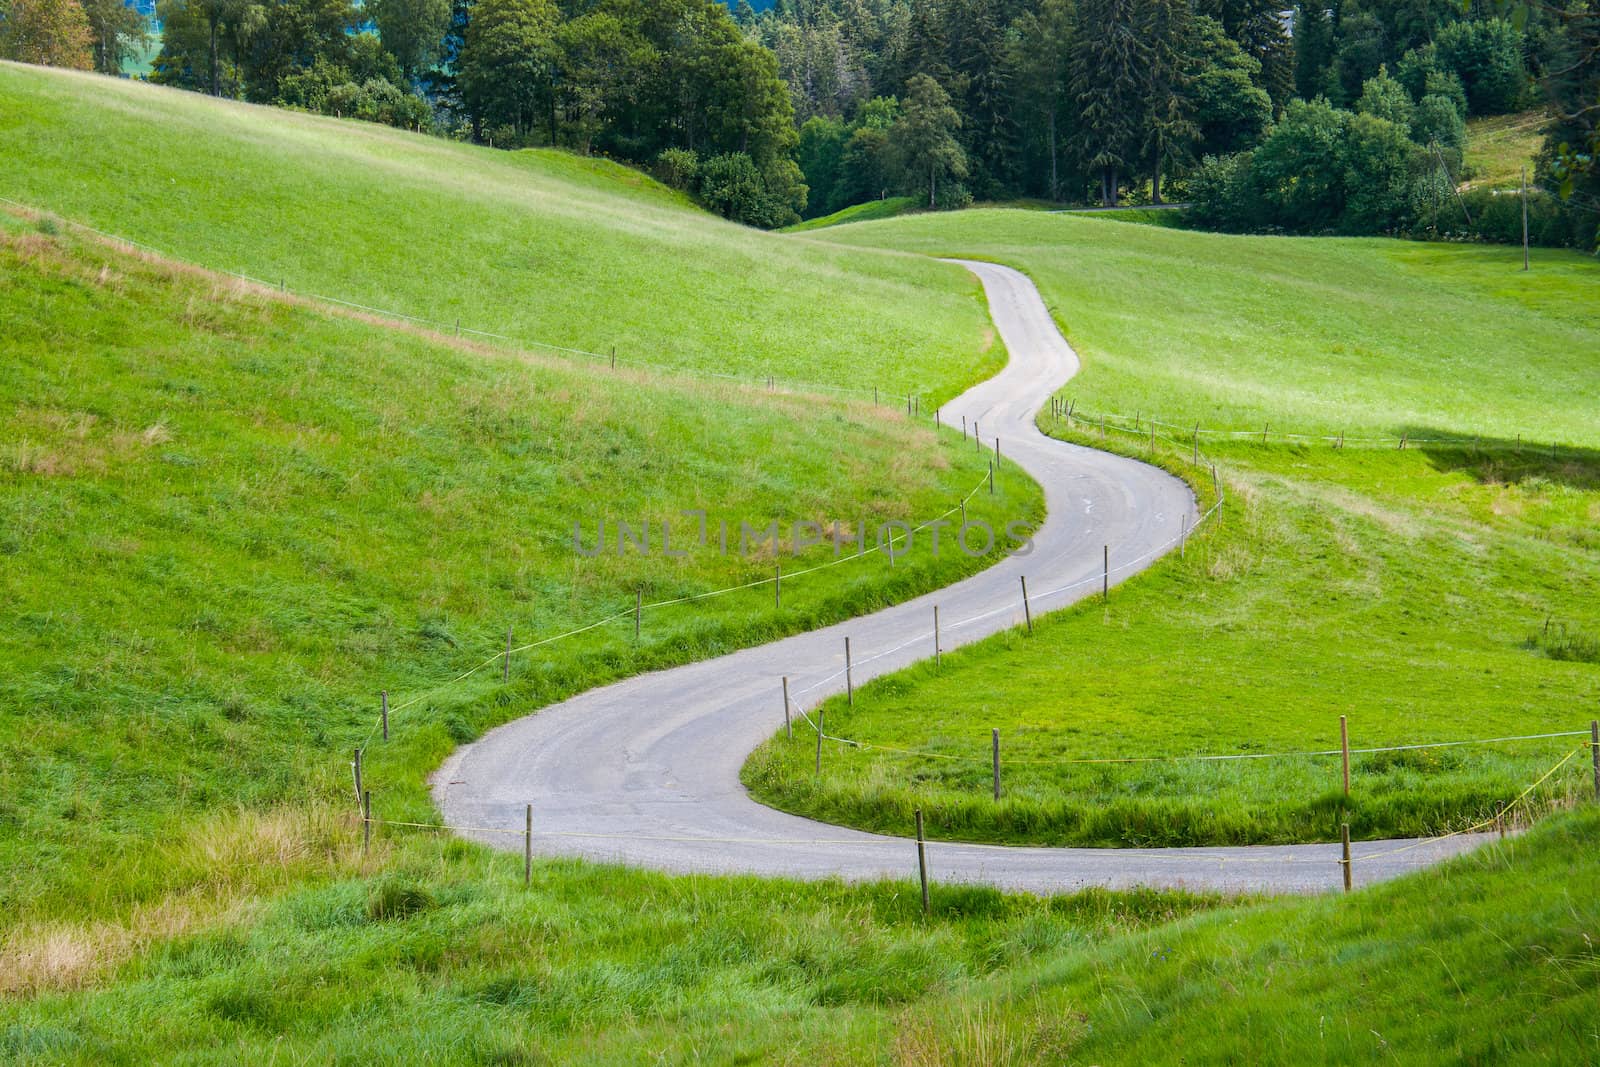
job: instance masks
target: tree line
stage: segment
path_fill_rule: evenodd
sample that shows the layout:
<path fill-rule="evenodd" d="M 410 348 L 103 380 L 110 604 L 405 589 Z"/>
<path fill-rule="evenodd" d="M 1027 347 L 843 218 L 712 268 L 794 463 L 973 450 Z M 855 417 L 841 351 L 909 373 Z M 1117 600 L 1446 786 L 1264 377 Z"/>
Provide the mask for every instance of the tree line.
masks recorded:
<path fill-rule="evenodd" d="M 1466 118 L 1540 106 L 1549 112 L 1549 139 L 1536 180 L 1573 196 L 1567 226 L 1543 225 L 1553 239 L 1593 242 L 1594 224 L 1576 205 L 1596 198 L 1595 136 L 1600 93 L 1596 16 L 1584 2 L 1503 10 L 1504 0 L 1297 0 L 1289 13 L 1280 0 L 783 0 L 759 15 L 744 0 L 732 11 L 714 0 L 364 0 L 157 0 L 164 33 L 151 80 L 198 91 L 425 130 L 501 147 L 553 145 L 638 163 L 727 217 L 771 227 L 892 194 L 914 195 L 927 208 L 1032 198 L 1109 204 L 1179 195 L 1198 200 L 1197 220 L 1213 227 L 1308 232 L 1440 232 L 1472 212 L 1456 191 Z M 0 56 L 114 71 L 145 42 L 143 21 L 119 0 L 0 0 Z"/>

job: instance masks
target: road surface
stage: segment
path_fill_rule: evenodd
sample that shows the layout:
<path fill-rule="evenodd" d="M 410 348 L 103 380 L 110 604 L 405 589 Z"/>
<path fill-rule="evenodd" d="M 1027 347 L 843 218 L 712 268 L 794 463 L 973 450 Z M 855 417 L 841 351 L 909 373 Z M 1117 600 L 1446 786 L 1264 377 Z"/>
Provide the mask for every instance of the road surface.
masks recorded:
<path fill-rule="evenodd" d="M 773 810 L 750 798 L 738 777 L 748 753 L 783 725 L 780 679 L 787 674 L 796 703 L 807 707 L 844 688 L 844 638 L 850 636 L 855 685 L 931 656 L 932 608 L 940 606 L 943 648 L 956 647 L 1022 623 L 1018 576 L 1026 576 L 1036 613 L 1099 592 L 1104 546 L 1110 545 L 1113 582 L 1124 580 L 1175 546 L 1181 530 L 1199 520 L 1194 497 L 1183 482 L 1146 464 L 1046 438 L 1033 425 L 1038 407 L 1077 371 L 1078 362 L 1028 278 L 1006 266 L 962 263 L 980 278 L 1011 360 L 1001 372 L 943 407 L 946 424 L 976 421 L 986 442 L 1000 436 L 1006 463 L 1020 465 L 1043 486 L 1048 512 L 1028 557 L 1012 557 L 947 588 L 860 618 L 698 663 L 632 678 L 584 693 L 498 728 L 453 753 L 433 778 L 433 793 L 447 823 L 486 843 L 520 850 L 521 832 L 527 803 L 534 805 L 534 851 L 676 872 L 746 873 L 807 879 L 838 877 L 852 880 L 916 877 L 913 841 L 844 829 Z M 1315 892 L 1342 884 L 1337 844 L 1169 849 L 1097 849 L 988 846 L 932 842 L 927 853 L 933 881 L 976 883 L 1040 893 L 1140 885 L 1246 892 Z M 1387 841 L 1356 844 L 1352 867 L 1357 884 L 1393 877 L 1474 846 L 1480 837 L 1457 837 L 1438 842 Z"/>

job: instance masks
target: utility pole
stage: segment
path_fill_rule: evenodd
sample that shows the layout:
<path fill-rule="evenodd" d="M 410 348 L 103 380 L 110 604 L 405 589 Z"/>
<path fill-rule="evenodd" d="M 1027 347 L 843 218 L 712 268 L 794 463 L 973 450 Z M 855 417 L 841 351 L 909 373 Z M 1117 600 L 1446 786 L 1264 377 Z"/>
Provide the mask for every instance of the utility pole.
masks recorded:
<path fill-rule="evenodd" d="M 1530 271 L 1528 207 L 1526 172 L 1525 165 L 1521 172 L 1521 192 L 1522 226 L 1524 258 L 1524 271 Z"/>

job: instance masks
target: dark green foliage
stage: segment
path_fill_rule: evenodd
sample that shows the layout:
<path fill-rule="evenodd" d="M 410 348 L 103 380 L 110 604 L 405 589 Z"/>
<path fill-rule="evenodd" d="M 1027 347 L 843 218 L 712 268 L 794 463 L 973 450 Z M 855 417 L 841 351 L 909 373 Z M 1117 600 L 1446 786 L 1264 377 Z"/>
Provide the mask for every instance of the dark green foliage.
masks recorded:
<path fill-rule="evenodd" d="M 1080 25 L 1095 27 L 1093 32 L 1076 35 L 1070 59 L 1070 90 L 1079 114 L 1073 145 L 1083 166 L 1098 182 L 1102 204 L 1116 205 L 1122 174 L 1137 162 L 1140 152 L 1146 103 L 1146 73 L 1152 64 L 1151 43 L 1144 37 L 1139 0 L 1079 0 Z"/>
<path fill-rule="evenodd" d="M 1437 144 L 1443 148 L 1459 152 L 1466 147 L 1466 125 L 1454 102 L 1447 96 L 1440 94 L 1431 94 L 1423 97 L 1415 108 L 1411 122 L 1412 137 L 1419 144 Z"/>
<path fill-rule="evenodd" d="M 906 183 L 927 188 L 929 208 L 940 207 L 941 179 L 945 183 L 943 204 L 953 204 L 964 195 L 959 183 L 967 174 L 967 158 L 954 135 L 961 126 L 961 117 L 952 105 L 949 96 L 933 78 L 919 73 L 908 82 L 906 99 L 900 116 L 891 129 L 891 143 Z"/>
<path fill-rule="evenodd" d="M 1486 21 L 1453 23 L 1441 29 L 1435 40 L 1440 69 L 1456 74 L 1462 80 L 1471 113 L 1475 115 L 1499 114 L 1514 111 L 1519 107 L 1527 88 L 1527 74 L 1522 55 L 1522 36 L 1507 21 L 1495 19 Z"/>
<path fill-rule="evenodd" d="M 1374 233 L 1400 230 L 1415 220 L 1411 208 L 1418 184 L 1430 171 L 1427 154 L 1409 139 L 1407 128 L 1376 115 L 1347 113 L 1321 100 L 1310 103 L 1295 101 L 1258 149 L 1232 158 L 1210 158 L 1191 184 L 1197 222 L 1233 231 L 1269 227 L 1298 232 Z M 1388 96 L 1381 87 L 1375 96 Z"/>
<path fill-rule="evenodd" d="M 1193 119 L 1198 128 L 1199 142 L 1196 151 L 1203 155 L 1223 154 L 1247 149 L 1257 143 L 1271 121 L 1273 113 L 1271 97 L 1257 83 L 1260 66 L 1258 61 L 1244 52 L 1223 30 L 1219 22 L 1202 16 L 1195 19 L 1194 45 L 1188 72 L 1188 92 L 1193 104 Z"/>
<path fill-rule="evenodd" d="M 116 74 L 121 72 L 124 61 L 144 47 L 149 41 L 148 27 L 144 15 L 121 0 L 84 0 L 82 6 L 87 16 L 93 39 L 94 69 L 104 73 Z"/>
<path fill-rule="evenodd" d="M 1415 107 L 1409 93 L 1399 82 L 1389 76 L 1385 68 L 1380 68 L 1378 75 L 1364 82 L 1362 93 L 1354 108 L 1358 112 L 1387 120 L 1409 131 L 1415 114 Z"/>

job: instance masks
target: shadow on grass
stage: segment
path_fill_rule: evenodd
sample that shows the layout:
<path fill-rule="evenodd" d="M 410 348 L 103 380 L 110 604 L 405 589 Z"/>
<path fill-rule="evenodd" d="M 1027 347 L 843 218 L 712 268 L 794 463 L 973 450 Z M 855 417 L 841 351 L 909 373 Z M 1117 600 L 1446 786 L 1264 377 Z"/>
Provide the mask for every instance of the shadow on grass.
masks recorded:
<path fill-rule="evenodd" d="M 1445 443 L 1420 443 L 1413 446 L 1424 453 L 1437 471 L 1444 472 L 1462 472 L 1484 485 L 1519 485 L 1542 482 L 1585 491 L 1600 491 L 1600 449 L 1495 437 L 1463 438 Z M 1413 426 L 1404 429 L 1409 439 L 1434 442 L 1459 436 L 1433 427 Z"/>

